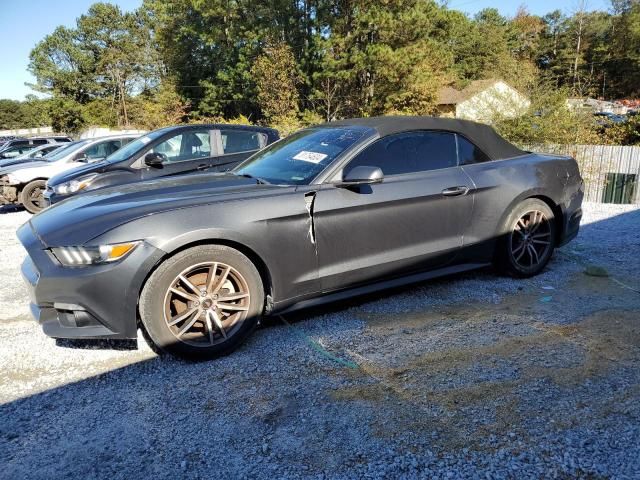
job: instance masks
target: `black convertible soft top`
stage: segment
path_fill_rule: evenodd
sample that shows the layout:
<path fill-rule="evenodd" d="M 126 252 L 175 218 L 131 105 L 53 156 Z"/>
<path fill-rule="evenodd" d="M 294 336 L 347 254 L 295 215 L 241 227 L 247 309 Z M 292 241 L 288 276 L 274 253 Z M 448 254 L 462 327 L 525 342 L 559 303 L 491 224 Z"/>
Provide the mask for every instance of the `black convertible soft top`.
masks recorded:
<path fill-rule="evenodd" d="M 438 130 L 458 133 L 467 138 L 477 146 L 492 159 L 508 158 L 522 155 L 526 153 L 510 143 L 495 132 L 493 128 L 488 125 L 466 120 L 421 116 L 380 116 L 378 117 L 355 118 L 326 123 L 320 126 L 326 127 L 337 126 L 365 126 L 375 129 L 381 137 L 397 133 L 414 130 Z"/>

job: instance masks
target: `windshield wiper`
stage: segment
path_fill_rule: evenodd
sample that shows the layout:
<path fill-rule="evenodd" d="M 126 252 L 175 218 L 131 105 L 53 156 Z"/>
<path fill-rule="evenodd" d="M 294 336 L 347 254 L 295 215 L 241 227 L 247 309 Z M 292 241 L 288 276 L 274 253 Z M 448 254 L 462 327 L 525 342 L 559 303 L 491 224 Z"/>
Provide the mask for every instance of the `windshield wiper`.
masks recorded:
<path fill-rule="evenodd" d="M 258 184 L 270 184 L 267 181 L 249 174 L 245 173 L 241 174 L 233 172 L 232 172 L 234 175 L 252 179 L 256 180 Z"/>

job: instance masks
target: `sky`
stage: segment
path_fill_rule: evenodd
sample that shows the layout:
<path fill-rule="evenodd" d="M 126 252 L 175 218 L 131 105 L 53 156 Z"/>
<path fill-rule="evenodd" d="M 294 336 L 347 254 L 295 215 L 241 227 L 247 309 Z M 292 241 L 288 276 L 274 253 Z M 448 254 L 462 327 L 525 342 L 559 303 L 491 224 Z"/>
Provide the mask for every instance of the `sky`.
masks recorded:
<path fill-rule="evenodd" d="M 52 33 L 57 26 L 62 25 L 69 27 L 75 26 L 76 18 L 85 13 L 96 0 L 0 0 L 0 98 L 23 100 L 26 94 L 35 94 L 25 83 L 34 83 L 35 79 L 27 70 L 30 50 L 48 34 Z M 142 4 L 142 0 L 109 0 L 108 3 L 117 4 L 125 11 L 135 10 Z"/>
<path fill-rule="evenodd" d="M 53 32 L 58 25 L 75 26 L 75 19 L 87 11 L 96 0 L 0 0 L 0 98 L 23 100 L 25 95 L 36 93 L 24 84 L 36 81 L 27 70 L 30 50 L 46 35 Z M 496 7 L 504 16 L 513 16 L 520 5 L 525 5 L 531 14 L 543 15 L 557 8 L 569 14 L 576 8 L 578 0 L 509 0 L 498 2 L 487 0 L 448 0 L 449 8 L 461 10 L 471 15 L 487 7 Z M 127 12 L 141 6 L 142 0 L 108 0 Z M 588 0 L 587 5 L 589 10 L 605 10 L 609 8 L 609 0 Z"/>

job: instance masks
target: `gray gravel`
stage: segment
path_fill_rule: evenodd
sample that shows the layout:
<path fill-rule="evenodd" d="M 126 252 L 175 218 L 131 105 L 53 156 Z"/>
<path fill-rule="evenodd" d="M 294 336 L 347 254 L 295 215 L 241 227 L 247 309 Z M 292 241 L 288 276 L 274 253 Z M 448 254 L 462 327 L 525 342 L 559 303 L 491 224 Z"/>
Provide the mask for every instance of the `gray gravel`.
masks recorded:
<path fill-rule="evenodd" d="M 48 478 L 414 478 L 640 478 L 640 295 L 607 278 L 588 277 L 582 273 L 586 264 L 602 266 L 617 280 L 637 290 L 640 286 L 640 208 L 587 203 L 581 236 L 556 254 L 547 271 L 534 279 L 515 281 L 483 271 L 432 282 L 287 317 L 290 327 L 272 318 L 235 354 L 214 362 L 192 363 L 155 355 L 142 341 L 118 343 L 93 342 L 57 344 L 43 335 L 27 315 L 27 300 L 18 271 L 23 252 L 15 237 L 15 229 L 29 217 L 24 211 L 0 214 L 0 479 Z M 354 362 L 358 368 L 348 368 L 334 359 Z"/>

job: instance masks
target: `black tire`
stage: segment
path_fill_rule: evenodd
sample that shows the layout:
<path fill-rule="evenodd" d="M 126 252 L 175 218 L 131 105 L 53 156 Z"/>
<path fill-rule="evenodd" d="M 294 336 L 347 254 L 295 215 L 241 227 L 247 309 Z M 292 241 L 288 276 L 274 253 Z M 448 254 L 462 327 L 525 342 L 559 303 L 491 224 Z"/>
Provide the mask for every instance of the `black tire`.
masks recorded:
<path fill-rule="evenodd" d="M 557 238 L 556 223 L 552 209 L 544 201 L 534 198 L 530 198 L 517 205 L 511 212 L 502 226 L 495 257 L 496 268 L 503 273 L 520 278 L 535 276 L 543 270 L 553 255 Z"/>
<path fill-rule="evenodd" d="M 254 264 L 243 254 L 232 248 L 220 245 L 204 245 L 187 249 L 164 261 L 151 275 L 142 289 L 139 301 L 139 310 L 141 321 L 149 337 L 158 348 L 178 356 L 196 359 L 207 359 L 219 357 L 232 352 L 250 335 L 257 325 L 264 309 L 264 290 L 260 275 Z M 175 294 L 176 289 L 197 298 L 186 286 L 190 284 L 200 291 L 199 303 Z M 169 324 L 194 309 L 196 313 L 174 325 Z M 242 296 L 246 290 L 248 297 L 226 301 L 224 297 Z M 212 293 L 217 284 L 224 284 L 225 288 L 217 287 L 220 294 Z M 222 305 L 235 308 L 228 312 Z M 181 283 L 180 276 L 184 277 L 188 283 Z M 224 328 L 224 322 L 228 322 L 229 328 Z M 212 270 L 214 280 L 209 281 Z M 179 335 L 183 328 L 187 333 Z M 195 319 L 196 323 L 189 327 Z"/>
<path fill-rule="evenodd" d="M 44 192 L 46 188 L 46 180 L 34 180 L 26 185 L 22 190 L 19 198 L 20 202 L 28 212 L 34 214 L 40 212 L 44 207 Z"/>

